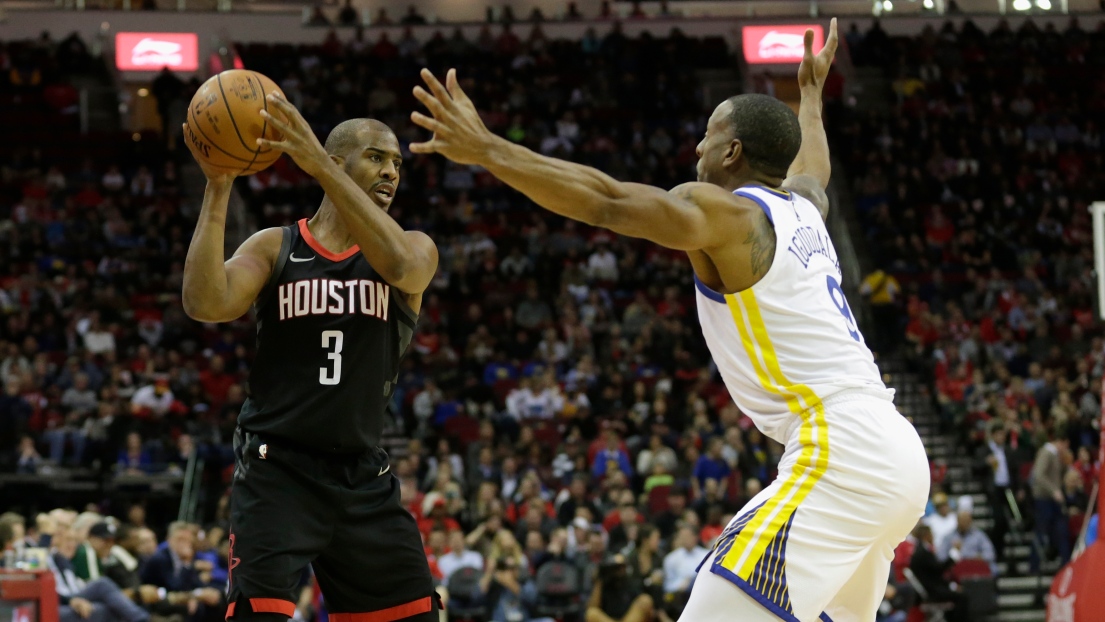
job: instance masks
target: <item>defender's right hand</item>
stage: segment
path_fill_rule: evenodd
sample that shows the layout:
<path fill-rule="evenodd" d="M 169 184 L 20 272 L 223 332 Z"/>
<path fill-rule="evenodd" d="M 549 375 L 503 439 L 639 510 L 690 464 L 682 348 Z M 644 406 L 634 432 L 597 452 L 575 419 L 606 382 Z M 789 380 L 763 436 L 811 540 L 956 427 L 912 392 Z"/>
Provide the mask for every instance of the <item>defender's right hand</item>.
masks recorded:
<path fill-rule="evenodd" d="M 219 185 L 230 186 L 237 176 L 235 173 L 228 173 L 221 169 L 216 169 L 204 161 L 197 152 L 191 141 L 183 140 L 186 145 L 209 182 Z M 186 122 L 182 124 L 182 130 L 186 137 L 188 133 L 188 124 Z"/>

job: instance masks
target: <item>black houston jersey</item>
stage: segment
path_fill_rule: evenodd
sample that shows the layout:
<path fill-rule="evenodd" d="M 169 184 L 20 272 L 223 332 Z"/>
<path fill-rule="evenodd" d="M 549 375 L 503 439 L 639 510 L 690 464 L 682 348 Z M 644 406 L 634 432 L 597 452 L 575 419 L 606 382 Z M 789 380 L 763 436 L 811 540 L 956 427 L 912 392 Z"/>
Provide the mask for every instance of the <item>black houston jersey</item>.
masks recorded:
<path fill-rule="evenodd" d="M 329 252 L 311 236 L 306 219 L 283 229 L 284 239 L 272 277 L 258 300 L 258 344 L 250 376 L 250 396 L 240 413 L 239 424 L 248 431 L 279 436 L 318 450 L 333 452 L 357 452 L 376 446 L 381 434 L 385 409 L 392 394 L 401 359 L 412 339 L 417 317 L 405 302 L 372 268 L 356 246 L 338 255 Z"/>

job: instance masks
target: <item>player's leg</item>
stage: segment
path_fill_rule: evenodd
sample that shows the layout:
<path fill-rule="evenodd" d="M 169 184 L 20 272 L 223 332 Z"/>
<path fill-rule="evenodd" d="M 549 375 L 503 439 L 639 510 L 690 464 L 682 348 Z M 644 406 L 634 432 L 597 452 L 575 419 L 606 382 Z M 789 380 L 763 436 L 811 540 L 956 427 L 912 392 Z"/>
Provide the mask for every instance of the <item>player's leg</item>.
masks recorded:
<path fill-rule="evenodd" d="M 894 549 L 888 542 L 873 547 L 854 572 L 825 609 L 825 612 L 833 622 L 869 622 L 876 619 L 877 612 L 885 595 Z"/>
<path fill-rule="evenodd" d="M 715 573 L 712 569 L 731 548 L 735 537 L 747 526 L 760 510 L 784 493 L 785 477 L 779 477 L 753 497 L 733 518 L 719 539 L 718 546 L 700 567 L 687 601 L 678 622 L 730 622 L 734 620 L 753 622 L 778 622 L 781 617 L 774 612 L 778 606 L 765 600 L 763 596 L 749 590 L 748 585 L 739 585 Z M 789 446 L 780 463 L 780 474 L 794 464 L 798 454 Z"/>
<path fill-rule="evenodd" d="M 346 470 L 346 489 L 342 491 L 332 540 L 313 565 L 332 622 L 353 622 L 368 616 L 375 622 L 392 622 L 398 620 L 413 622 L 439 622 L 441 607 L 415 520 L 400 502 L 399 481 L 389 472 L 379 474 L 387 455 L 381 452 L 376 458 L 366 458 Z"/>
<path fill-rule="evenodd" d="M 872 620 L 885 591 L 894 548 L 906 537 L 922 515 L 928 492 L 930 475 L 924 449 L 911 423 L 899 414 L 889 401 L 846 398 L 826 403 L 831 466 L 796 513 L 795 525 L 790 534 L 787 552 L 787 576 L 795 602 L 795 614 L 802 620 L 835 606 L 845 620 Z M 829 617 L 835 622 L 839 619 L 830 613 Z"/>
<path fill-rule="evenodd" d="M 781 618 L 740 588 L 710 571 L 708 565 L 704 565 L 694 582 L 689 599 L 678 622 L 774 622 L 779 622 Z"/>
<path fill-rule="evenodd" d="M 838 400 L 805 417 L 801 428 L 794 431 L 779 467 L 780 477 L 766 490 L 770 497 L 753 501 L 759 505 L 744 512 L 721 539 L 713 559 L 700 571 L 700 580 L 709 572 L 743 591 L 763 609 L 784 620 L 816 620 L 863 563 L 872 547 L 901 526 L 903 536 L 921 515 L 928 484 L 928 471 L 923 449 L 914 432 L 888 401 Z"/>
<path fill-rule="evenodd" d="M 228 619 L 239 621 L 283 622 L 294 615 L 304 570 L 330 538 L 333 500 L 323 497 L 319 461 L 239 431 L 235 436 L 236 467 L 231 493 L 231 519 L 229 563 Z"/>

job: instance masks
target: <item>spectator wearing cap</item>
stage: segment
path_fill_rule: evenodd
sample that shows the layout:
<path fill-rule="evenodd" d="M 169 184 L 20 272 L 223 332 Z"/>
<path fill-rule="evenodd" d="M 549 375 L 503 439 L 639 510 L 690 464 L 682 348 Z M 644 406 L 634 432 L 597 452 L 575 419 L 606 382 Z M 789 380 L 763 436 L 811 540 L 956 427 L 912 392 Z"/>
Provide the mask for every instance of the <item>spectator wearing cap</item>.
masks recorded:
<path fill-rule="evenodd" d="M 582 554 L 586 553 L 591 533 L 593 528 L 591 522 L 583 516 L 576 516 L 571 522 L 567 532 L 567 542 L 566 546 L 568 555 Z"/>
<path fill-rule="evenodd" d="M 957 529 L 958 520 L 951 507 L 947 494 L 942 492 L 935 492 L 932 497 L 932 502 L 935 512 L 925 517 L 923 521 L 931 530 L 934 543 L 943 542 L 944 538 Z"/>
<path fill-rule="evenodd" d="M 175 399 L 169 384 L 169 378 L 164 375 L 158 375 L 153 384 L 145 385 L 137 390 L 131 400 L 131 413 L 138 417 L 162 417 L 168 413 L 172 407 Z"/>
<path fill-rule="evenodd" d="M 461 528 L 455 519 L 448 515 L 447 502 L 443 494 L 434 490 L 425 496 L 422 502 L 422 513 L 423 517 L 419 522 L 419 529 L 425 539 L 435 529 L 441 529 L 447 533 Z"/>
<path fill-rule="evenodd" d="M 123 531 L 123 537 L 130 537 L 127 532 L 134 531 L 133 527 L 117 528 L 113 522 L 103 521 L 91 526 L 88 537 L 88 544 L 95 553 L 100 575 L 109 579 L 118 586 L 124 595 L 151 611 L 166 615 L 171 614 L 172 610 L 162 605 L 168 605 L 169 594 L 153 585 L 142 585 L 138 570 L 139 562 L 132 554 L 116 543 L 118 534 Z M 186 602 L 189 594 L 175 594 L 172 599 Z"/>

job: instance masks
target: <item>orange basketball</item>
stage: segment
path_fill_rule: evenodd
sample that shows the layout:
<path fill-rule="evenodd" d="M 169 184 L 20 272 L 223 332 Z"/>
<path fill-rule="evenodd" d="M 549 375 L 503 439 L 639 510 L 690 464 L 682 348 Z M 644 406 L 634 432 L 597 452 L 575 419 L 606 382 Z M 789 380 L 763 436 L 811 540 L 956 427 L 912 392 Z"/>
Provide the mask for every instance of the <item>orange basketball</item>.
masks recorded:
<path fill-rule="evenodd" d="M 266 97 L 271 92 L 283 93 L 271 79 L 254 71 L 233 69 L 225 71 L 212 77 L 202 84 L 189 105 L 185 138 L 192 146 L 195 153 L 214 168 L 241 175 L 255 174 L 273 164 L 282 153 L 269 148 L 259 148 L 255 139 L 281 140 L 281 136 L 260 114 L 260 110 L 269 108 Z"/>

